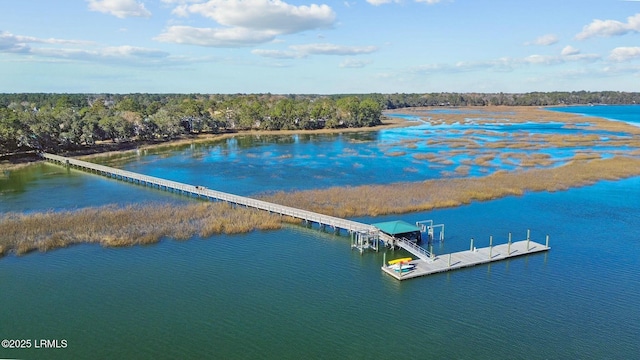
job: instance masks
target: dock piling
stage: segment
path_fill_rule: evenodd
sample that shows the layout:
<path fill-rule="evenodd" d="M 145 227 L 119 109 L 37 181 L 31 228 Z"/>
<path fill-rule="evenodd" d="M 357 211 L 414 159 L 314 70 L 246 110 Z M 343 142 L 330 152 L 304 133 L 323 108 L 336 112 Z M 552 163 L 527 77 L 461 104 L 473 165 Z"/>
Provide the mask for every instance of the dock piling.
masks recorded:
<path fill-rule="evenodd" d="M 493 241 L 493 236 L 490 236 L 489 254 L 489 259 L 493 258 L 492 257 Z"/>
<path fill-rule="evenodd" d="M 549 236 L 547 233 L 546 237 L 546 241 L 545 245 L 548 249 L 549 245 Z"/>

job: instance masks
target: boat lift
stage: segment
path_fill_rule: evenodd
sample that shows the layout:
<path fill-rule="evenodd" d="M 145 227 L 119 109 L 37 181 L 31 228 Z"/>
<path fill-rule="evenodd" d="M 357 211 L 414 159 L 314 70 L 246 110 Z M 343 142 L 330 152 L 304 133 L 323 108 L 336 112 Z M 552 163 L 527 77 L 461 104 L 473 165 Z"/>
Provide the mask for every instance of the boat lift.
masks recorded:
<path fill-rule="evenodd" d="M 437 241 L 444 242 L 445 232 L 444 224 L 434 224 L 432 220 L 424 220 L 416 222 L 416 226 L 420 227 L 422 233 L 427 233 L 428 237 L 428 242 L 430 243 L 435 240 L 434 233 L 435 227 L 440 229 L 439 233 L 439 237 Z"/>
<path fill-rule="evenodd" d="M 379 237 L 378 233 L 368 230 L 360 230 L 351 233 L 351 247 L 359 250 L 361 254 L 367 249 L 371 249 L 377 252 L 379 251 Z"/>

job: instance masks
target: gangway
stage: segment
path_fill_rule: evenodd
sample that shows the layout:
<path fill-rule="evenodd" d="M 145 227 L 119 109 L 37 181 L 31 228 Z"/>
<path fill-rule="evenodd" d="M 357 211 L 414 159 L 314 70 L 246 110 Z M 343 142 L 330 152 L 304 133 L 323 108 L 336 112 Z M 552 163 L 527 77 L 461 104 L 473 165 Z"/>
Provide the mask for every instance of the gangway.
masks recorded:
<path fill-rule="evenodd" d="M 427 261 L 433 261 L 432 253 L 418 245 L 410 241 L 405 238 L 396 238 L 396 245 L 402 248 L 416 256 L 422 260 Z"/>

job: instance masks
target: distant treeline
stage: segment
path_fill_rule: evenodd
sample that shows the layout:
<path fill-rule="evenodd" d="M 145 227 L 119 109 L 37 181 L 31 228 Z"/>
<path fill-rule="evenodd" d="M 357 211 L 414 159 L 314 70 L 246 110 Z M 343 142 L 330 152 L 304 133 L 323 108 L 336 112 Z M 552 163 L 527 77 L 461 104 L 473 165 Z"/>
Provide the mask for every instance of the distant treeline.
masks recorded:
<path fill-rule="evenodd" d="M 325 96 L 233 95 L 169 94 L 33 94 L 0 94 L 0 154 L 31 150 L 55 152 L 96 146 L 97 142 L 108 140 L 115 142 L 168 140 L 189 134 L 226 132 L 253 129 L 276 130 L 337 128 L 342 127 L 366 127 L 381 124 L 382 105 L 371 97 L 363 96 L 347 96 L 329 97 Z"/>
<path fill-rule="evenodd" d="M 439 93 L 417 94 L 376 94 L 368 95 L 380 103 L 386 109 L 394 109 L 410 107 L 433 106 L 540 106 L 594 104 L 640 104 L 640 92 L 620 92 L 610 91 L 596 92 L 578 91 L 576 92 L 543 92 L 521 93 Z"/>
<path fill-rule="evenodd" d="M 640 104 L 640 93 L 616 92 L 611 91 L 599 92 L 578 91 L 574 92 L 540 92 L 516 94 L 500 93 L 439 93 L 415 94 L 303 95 L 242 94 L 221 95 L 191 94 L 54 94 L 40 93 L 0 94 L 0 154 L 31 150 L 56 151 L 92 147 L 98 142 L 108 140 L 115 142 L 169 140 L 189 134 L 225 132 L 250 129 L 283 130 L 374 126 L 381 123 L 382 110 L 426 106 L 537 106 L 587 104 Z"/>

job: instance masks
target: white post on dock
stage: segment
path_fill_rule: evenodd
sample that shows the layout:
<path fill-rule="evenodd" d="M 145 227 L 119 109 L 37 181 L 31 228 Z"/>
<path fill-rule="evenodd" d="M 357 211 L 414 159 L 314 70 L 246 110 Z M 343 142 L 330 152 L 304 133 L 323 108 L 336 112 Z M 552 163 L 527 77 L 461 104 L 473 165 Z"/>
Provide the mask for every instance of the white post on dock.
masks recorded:
<path fill-rule="evenodd" d="M 383 254 L 383 266 L 386 266 L 386 250 Z"/>
<path fill-rule="evenodd" d="M 452 255 L 453 254 L 449 253 L 448 260 L 448 267 L 452 266 L 451 265 L 451 259 Z"/>
<path fill-rule="evenodd" d="M 529 251 L 530 234 L 530 231 L 528 228 L 527 233 L 527 245 L 526 250 Z"/>
<path fill-rule="evenodd" d="M 547 233 L 546 238 L 546 245 L 545 245 L 548 249 L 549 245 L 549 236 Z"/>
<path fill-rule="evenodd" d="M 509 232 L 508 241 L 508 250 L 507 255 L 510 255 L 511 254 L 510 249 L 512 236 L 511 232 Z"/>
<path fill-rule="evenodd" d="M 474 240 L 475 239 L 471 238 L 470 247 L 470 251 L 473 251 L 473 248 Z"/>
<path fill-rule="evenodd" d="M 490 236 L 490 240 L 489 253 L 489 259 L 493 258 L 492 257 L 492 250 L 493 238 L 494 237 Z"/>
<path fill-rule="evenodd" d="M 379 250 L 379 239 L 375 236 L 373 236 L 373 240 L 375 245 L 375 251 L 378 252 Z M 371 236 L 370 234 L 369 236 Z"/>

